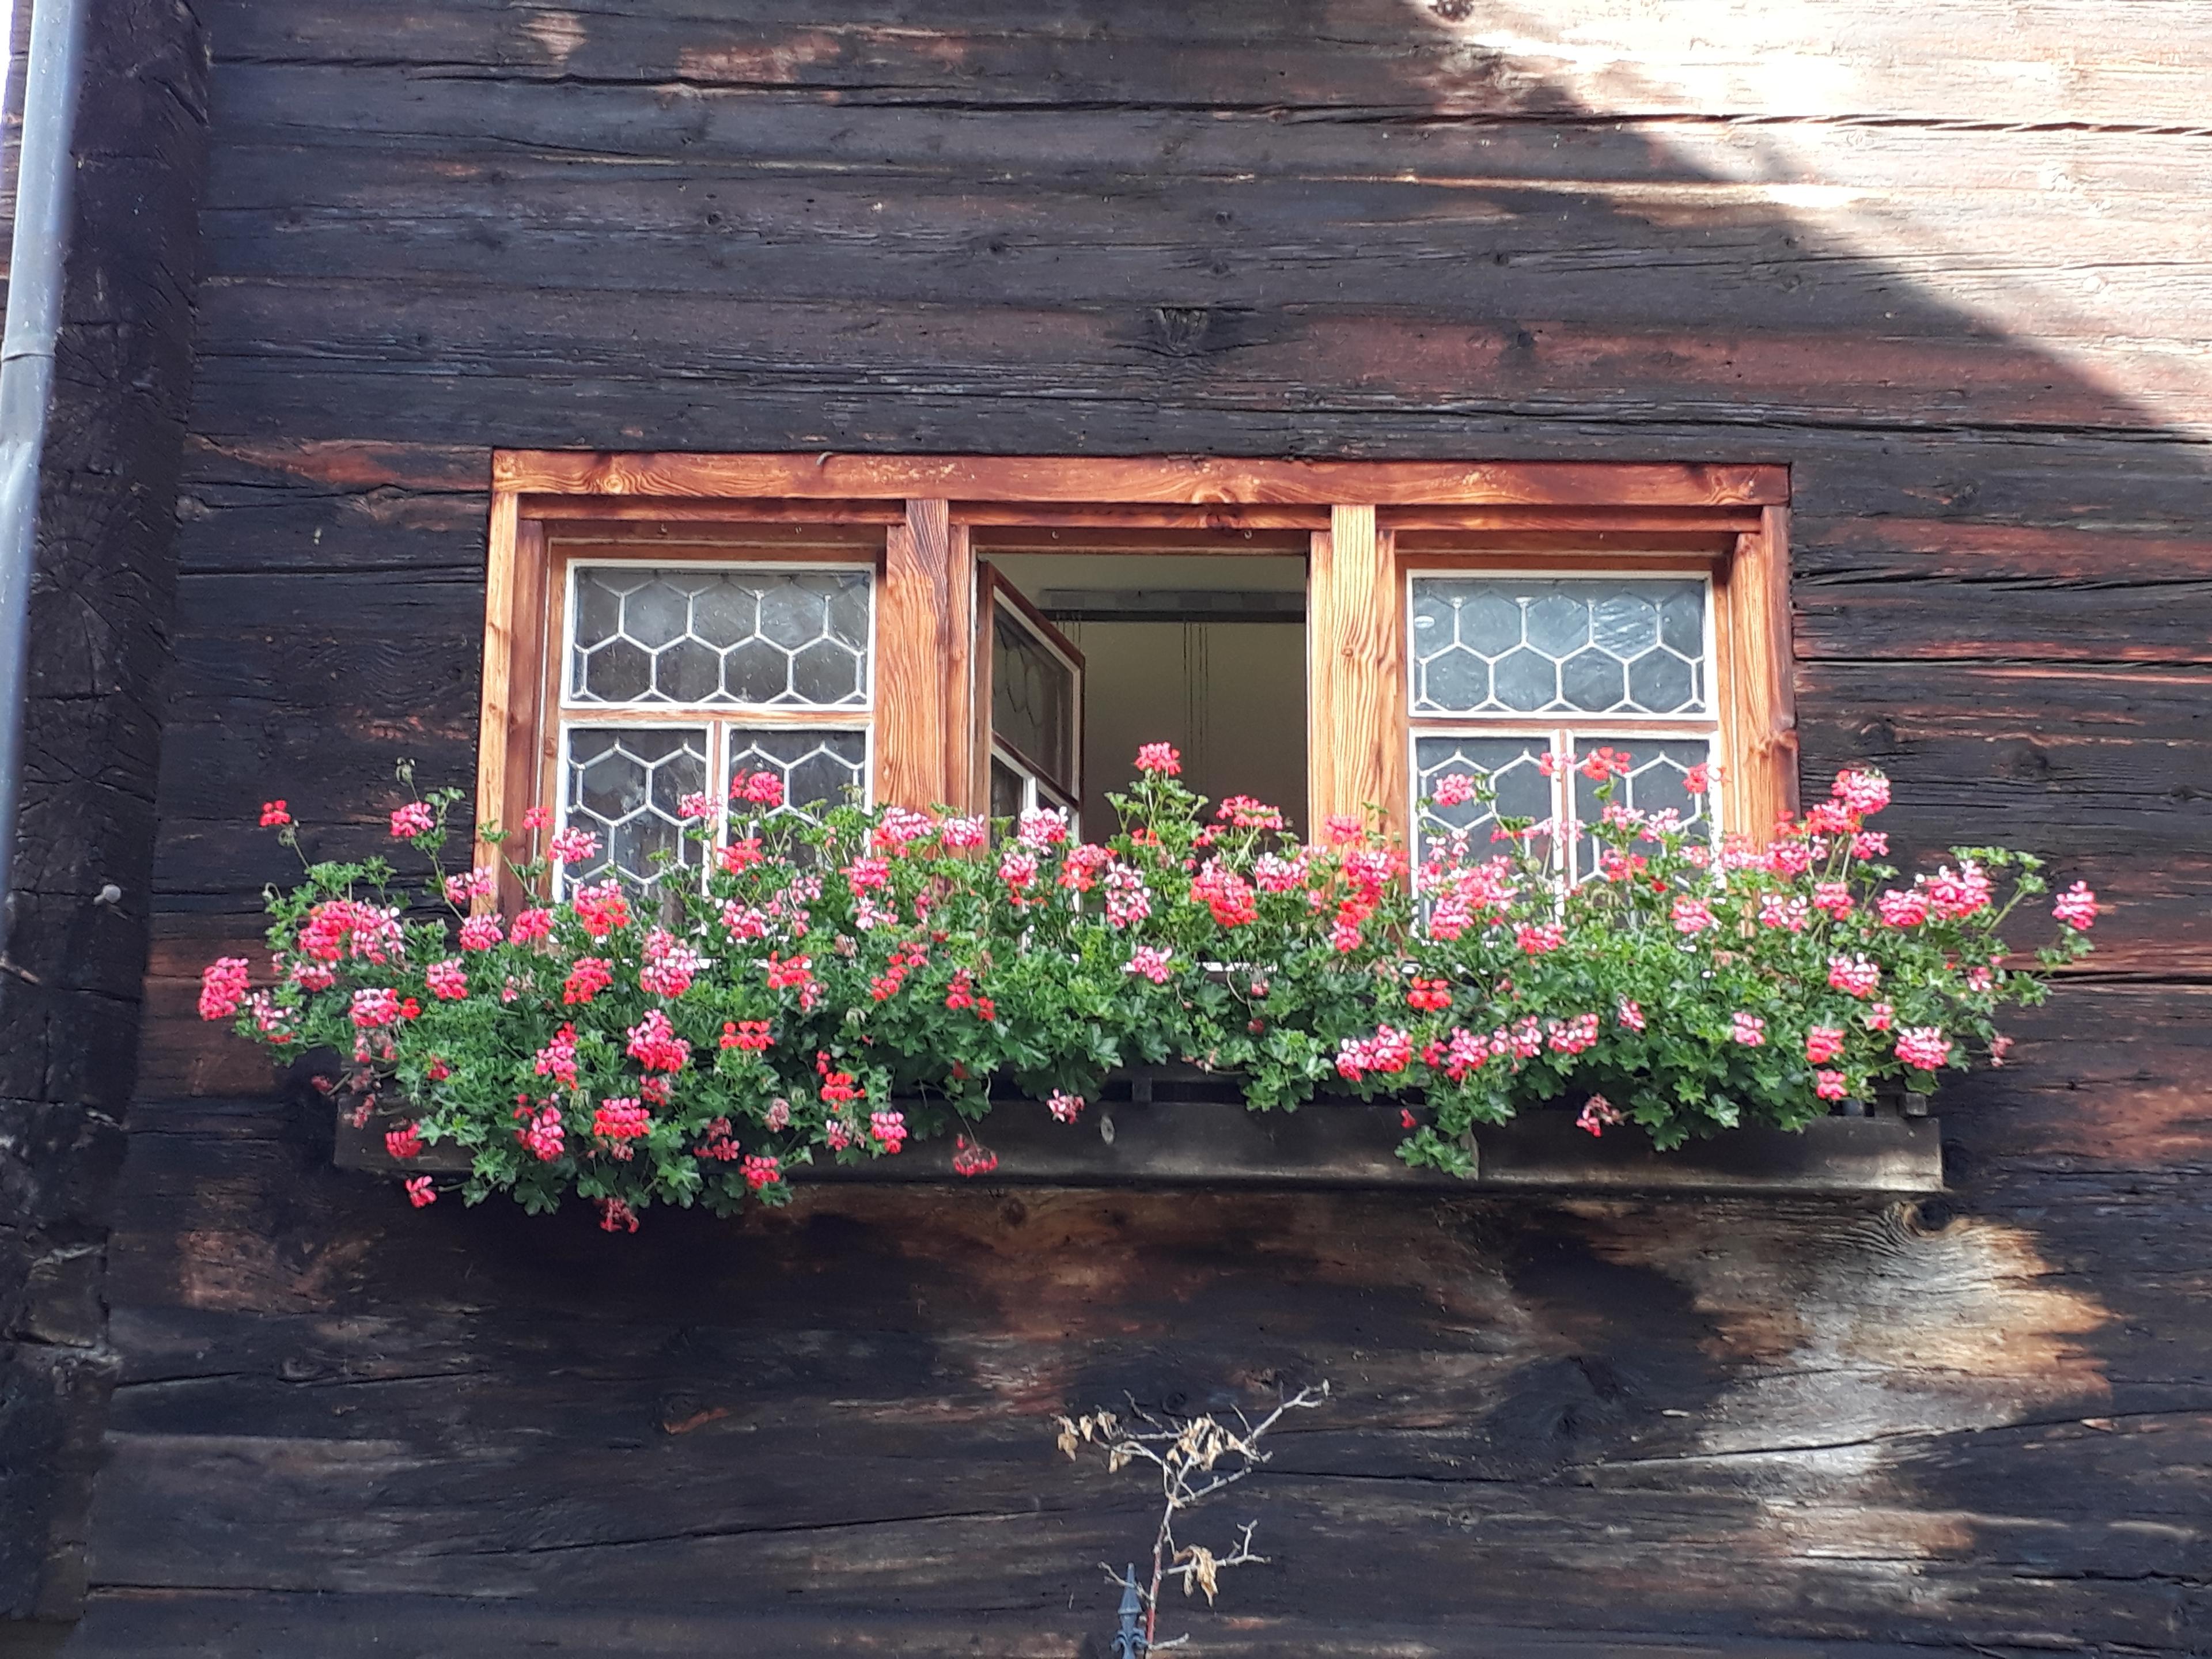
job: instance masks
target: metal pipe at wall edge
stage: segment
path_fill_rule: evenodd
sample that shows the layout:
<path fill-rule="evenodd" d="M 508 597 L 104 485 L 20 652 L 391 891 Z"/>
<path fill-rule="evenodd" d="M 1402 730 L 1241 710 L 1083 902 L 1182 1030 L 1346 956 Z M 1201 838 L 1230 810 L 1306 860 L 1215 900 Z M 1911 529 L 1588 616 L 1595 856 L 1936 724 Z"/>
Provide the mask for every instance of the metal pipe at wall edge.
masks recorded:
<path fill-rule="evenodd" d="M 40 471 L 53 382 L 75 163 L 72 149 L 88 0 L 33 0 L 4 327 L 0 343 L 0 962 L 3 962 L 15 912 L 12 877 L 23 780 L 30 592 L 34 571 Z"/>

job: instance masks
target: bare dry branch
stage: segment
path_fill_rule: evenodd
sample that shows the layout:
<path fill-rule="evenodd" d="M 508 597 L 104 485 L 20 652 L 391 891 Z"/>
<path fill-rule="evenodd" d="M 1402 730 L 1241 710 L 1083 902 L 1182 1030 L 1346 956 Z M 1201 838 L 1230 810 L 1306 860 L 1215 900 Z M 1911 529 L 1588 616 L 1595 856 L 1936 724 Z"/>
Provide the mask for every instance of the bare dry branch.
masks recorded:
<path fill-rule="evenodd" d="M 1083 1444 L 1101 1445 L 1109 1474 L 1141 1462 L 1158 1468 L 1163 1505 L 1156 1532 L 1151 1585 L 1137 1587 L 1146 1610 L 1145 1651 L 1151 1653 L 1183 1645 L 1188 1636 L 1155 1641 L 1159 1595 L 1164 1583 L 1177 1579 L 1186 1597 L 1202 1589 L 1210 1606 L 1217 1598 L 1220 1573 L 1227 1568 L 1267 1561 L 1251 1548 L 1256 1522 L 1246 1522 L 1232 1547 L 1218 1554 L 1203 1545 L 1179 1543 L 1174 1533 L 1176 1515 L 1244 1479 L 1272 1459 L 1260 1442 L 1291 1411 L 1318 1408 L 1330 1395 L 1327 1381 L 1284 1398 L 1255 1423 L 1242 1408 L 1234 1408 L 1234 1430 L 1210 1413 L 1191 1417 L 1160 1416 L 1130 1400 L 1126 1419 L 1101 1410 L 1079 1418 L 1056 1417 L 1058 1448 L 1073 1460 Z M 1125 1577 L 1102 1564 L 1102 1571 L 1117 1587 L 1126 1583 Z"/>

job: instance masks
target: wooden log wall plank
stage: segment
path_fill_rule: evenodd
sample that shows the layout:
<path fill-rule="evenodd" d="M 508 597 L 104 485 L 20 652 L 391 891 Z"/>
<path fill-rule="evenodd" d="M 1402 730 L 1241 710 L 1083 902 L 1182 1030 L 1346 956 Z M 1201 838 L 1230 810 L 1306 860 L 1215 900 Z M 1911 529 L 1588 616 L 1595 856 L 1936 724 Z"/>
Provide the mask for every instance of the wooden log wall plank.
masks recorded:
<path fill-rule="evenodd" d="M 1179 307 L 1328 306 L 1353 290 L 1371 302 L 1474 315 L 1564 316 L 1620 328 L 1648 319 L 1651 300 L 1615 279 L 1621 264 L 1642 262 L 1680 325 L 1762 331 L 1796 325 L 1928 337 L 1965 322 L 2063 343 L 2085 361 L 2121 361 L 2162 332 L 2183 331 L 2202 290 L 2191 228 L 2164 210 L 2172 195 L 2207 187 L 2201 147 L 2141 137 L 2109 156 L 2046 149 L 2043 176 L 2063 169 L 2075 186 L 2055 202 L 2025 159 L 1992 137 L 1929 178 L 1928 147 L 1870 159 L 1850 150 L 1846 204 L 1807 207 L 1769 155 L 1725 149 L 1692 161 L 1669 130 L 1622 128 L 1538 148 L 1518 125 L 1398 137 L 1386 176 L 1321 124 L 1285 131 L 1253 121 L 1146 127 L 1142 151 L 1101 155 L 1131 140 L 1127 121 L 1048 112 L 963 125 L 879 113 L 860 124 L 874 140 L 865 157 L 827 153 L 854 125 L 850 110 L 799 154 L 792 134 L 817 127 L 804 104 L 716 110 L 725 140 L 684 164 L 630 155 L 532 161 L 509 153 L 522 135 L 611 116 L 549 92 L 513 109 L 500 138 L 455 137 L 465 154 L 360 149 L 361 133 L 337 124 L 314 134 L 319 167 L 305 202 L 294 171 L 299 135 L 231 155 L 208 224 L 216 268 L 229 279 L 311 279 L 331 270 L 375 281 L 482 280 L 490 238 L 543 289 L 728 293 L 801 300 L 818 295 L 820 246 L 866 244 L 872 257 L 853 272 L 857 298 L 902 303 L 1005 304 L 1048 290 L 1069 304 L 1109 305 L 1135 298 Z M 1871 207 L 1899 225 L 1898 252 L 1870 248 L 1862 227 Z M 485 120 L 457 82 L 441 126 Z M 1436 276 L 1472 258 L 1481 269 L 1441 289 Z M 319 108 L 319 84 L 299 88 L 300 119 Z M 1679 224 L 1692 214 L 1710 234 L 1686 242 Z M 1911 295 L 1899 295 L 1899 263 L 1913 266 Z M 1331 229 L 1348 219 L 1363 227 L 1349 242 Z M 2113 238 L 2125 238 L 2131 259 L 2112 259 Z"/>
<path fill-rule="evenodd" d="M 2063 0 L 2030 13 L 1986 0 L 1930 12 L 1869 5 L 1841 33 L 1792 13 L 1745 14 L 1711 3 L 1655 12 L 1618 0 L 1577 16 L 1571 35 L 1531 16 L 1413 10 L 1389 3 L 1214 6 L 1202 22 L 1171 5 L 1119 9 L 1108 23 L 1073 5 L 1030 9 L 1018 27 L 948 21 L 919 39 L 891 8 L 844 9 L 832 17 L 805 3 L 715 23 L 646 7 L 624 14 L 549 7 L 522 19 L 499 7 L 454 4 L 417 15 L 398 37 L 331 0 L 275 12 L 233 0 L 212 32 L 226 58 L 250 64 L 370 60 L 422 73 L 467 65 L 517 82 L 563 77 L 734 91 L 810 89 L 848 101 L 1033 105 L 1042 85 L 1069 103 L 1285 108 L 1372 105 L 1462 115 L 1547 113 L 1573 120 L 1613 100 L 1655 115 L 1853 118 L 1877 115 L 1936 122 L 2191 127 L 2200 113 L 2188 67 L 2203 37 L 2156 0 Z"/>
<path fill-rule="evenodd" d="M 852 331 L 842 302 L 699 295 L 629 294 L 617 319 L 596 294 L 538 293 L 526 307 L 505 306 L 498 283 L 400 284 L 330 280 L 210 281 L 200 351 L 216 381 L 296 361 L 351 366 L 363 393 L 378 380 L 434 408 L 464 391 L 451 376 L 568 384 L 579 375 L 619 381 L 639 374 L 641 335 L 664 375 L 766 391 L 799 374 L 880 394 L 954 392 L 988 383 L 1006 395 L 1172 398 L 1202 368 L 1210 395 L 1233 407 L 1270 408 L 1323 392 L 1353 414 L 1423 407 L 1619 421 L 1639 411 L 1692 419 L 1834 423 L 1859 419 L 1929 432 L 1958 424 L 1962 404 L 1982 427 L 2134 428 L 2212 424 L 2202 367 L 2191 355 L 2148 350 L 2096 379 L 2051 376 L 2045 356 L 2007 339 L 1954 330 L 1938 337 L 1825 334 L 1811 323 L 1717 340 L 1659 317 L 1617 330 L 1559 315 L 1453 319 L 1449 329 L 1390 311 L 1294 304 L 1263 313 L 1220 307 L 883 304 L 868 331 Z M 1378 360 L 1407 366 L 1386 386 L 1364 374 Z M 308 422 L 300 435 L 333 438 L 343 430 Z M 927 367 L 913 361 L 926 339 Z"/>
<path fill-rule="evenodd" d="M 669 1656 L 723 1651 L 730 1614 L 657 1602 L 552 1607 L 504 1602 L 485 1607 L 446 1598 L 357 1594 L 310 1597 L 252 1592 L 116 1590 L 95 1596 L 91 1614 L 72 1638 L 72 1651 L 88 1659 L 112 1659 L 158 1649 L 177 1659 L 227 1659 L 236 1651 L 309 1652 L 333 1659 L 447 1644 L 490 1651 L 514 1644 L 553 1653 Z M 1812 1643 L 1624 1632 L 1594 1638 L 1457 1619 L 1443 1627 L 1364 1620 L 1353 1630 L 1328 1620 L 1243 1618 L 1224 1629 L 1205 1620 L 1206 1650 L 1231 1659 L 1293 1652 L 1319 1659 L 1386 1659 L 1477 1650 L 1493 1659 L 1922 1659 L 1923 1650 L 1911 1644 Z M 1057 1659 L 1081 1638 L 1113 1625 L 1087 1613 L 1054 1620 L 998 1612 L 919 1616 L 851 1612 L 824 1615 L 750 1609 L 743 1620 L 756 1650 L 793 1656 L 897 1652 L 919 1659 L 972 1653 L 981 1642 L 993 1653 Z"/>

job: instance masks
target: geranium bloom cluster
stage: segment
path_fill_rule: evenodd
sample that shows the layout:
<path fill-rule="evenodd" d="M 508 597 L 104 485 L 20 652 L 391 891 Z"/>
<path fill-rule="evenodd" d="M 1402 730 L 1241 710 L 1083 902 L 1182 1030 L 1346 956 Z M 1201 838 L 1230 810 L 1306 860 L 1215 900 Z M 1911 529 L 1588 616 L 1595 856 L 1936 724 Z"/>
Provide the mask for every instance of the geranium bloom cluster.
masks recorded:
<path fill-rule="evenodd" d="M 1340 1045 L 1339 1073 L 1369 1092 L 1422 1087 L 1434 1112 L 1405 1151 L 1413 1161 L 1458 1167 L 1457 1133 L 1579 1089 L 1603 1109 L 1585 1108 L 1581 1125 L 1594 1133 L 1632 1121 L 1662 1147 L 1743 1121 L 1796 1127 L 1844 1102 L 1934 1088 L 1940 1071 L 2001 1060 L 2007 1042 L 1994 1021 L 2004 1004 L 2039 1000 L 2044 987 L 2033 971 L 2017 967 L 1998 930 L 2019 902 L 2045 890 L 2038 860 L 2001 848 L 1951 848 L 1948 862 L 1906 880 L 1876 862 L 1887 843 L 1865 820 L 1889 804 L 1888 780 L 1861 768 L 1840 773 L 1826 799 L 1759 844 L 1735 838 L 1717 843 L 1674 815 L 1640 813 L 1614 798 L 1633 757 L 1603 749 L 1554 763 L 1596 783 L 1597 821 L 1574 826 L 1596 844 L 1593 879 L 1565 881 L 1546 827 L 1500 819 L 1504 858 L 1474 864 L 1462 835 L 1435 834 L 1420 875 L 1431 907 L 1407 941 L 1408 973 L 1443 980 L 1489 1006 L 1500 1032 L 1484 1047 L 1506 1065 L 1468 1065 L 1470 1046 L 1443 1019 L 1401 1030 L 1402 1005 Z M 2096 902 L 2086 889 L 2061 896 L 2052 914 L 2069 932 L 2039 953 L 2045 969 L 2078 957 Z M 1433 781 L 1433 808 L 1490 799 L 1486 779 L 1449 775 Z M 1541 1021 L 1541 1052 L 1520 1040 L 1532 1015 Z M 1607 1023 L 1573 1008 L 1594 1000 L 1614 1012 Z M 1407 1039 L 1417 1062 L 1383 1069 Z"/>
<path fill-rule="evenodd" d="M 2043 881 L 2036 860 L 1996 848 L 1956 848 L 1916 877 L 1877 864 L 1887 781 L 1858 769 L 1765 842 L 1714 842 L 1677 814 L 1639 812 L 1615 797 L 1635 758 L 1610 749 L 1553 760 L 1601 803 L 1597 822 L 1545 829 L 1505 818 L 1476 851 L 1464 833 L 1424 834 L 1413 861 L 1372 822 L 1347 816 L 1304 843 L 1267 803 L 1237 796 L 1214 810 L 1181 783 L 1179 756 L 1148 744 L 1110 826 L 1035 811 L 1013 821 L 791 802 L 774 773 L 739 774 L 728 794 L 686 803 L 687 855 L 643 871 L 611 867 L 592 836 L 533 813 L 507 866 L 438 867 L 458 790 L 400 804 L 392 830 L 431 864 L 417 888 L 402 889 L 382 866 L 314 865 L 299 890 L 273 896 L 270 958 L 225 957 L 207 969 L 200 1011 L 285 1054 L 336 1052 L 336 1087 L 407 1170 L 410 1202 L 505 1192 L 533 1211 L 583 1196 L 611 1231 L 629 1233 L 653 1205 L 781 1203 L 794 1169 L 893 1155 L 933 1139 L 966 1174 L 996 1165 L 973 1127 L 991 1110 L 1032 1110 L 1073 1124 L 1115 1066 L 1188 1063 L 1237 1079 L 1255 1107 L 1293 1107 L 1326 1091 L 1402 1103 L 1408 1161 L 1464 1171 L 1464 1132 L 1528 1109 L 1562 1109 L 1594 1134 L 1631 1125 L 1663 1147 L 1738 1121 L 1798 1126 L 1844 1102 L 1934 1087 L 1942 1073 L 2002 1058 L 1998 1011 L 2041 994 L 1998 930 Z M 2083 955 L 2099 904 L 2079 883 L 2058 897 L 2045 967 Z M 1491 802 L 1489 781 L 1462 773 L 1433 781 L 1433 808 Z M 1579 836 L 1596 848 L 1591 879 L 1568 883 L 1556 862 Z"/>

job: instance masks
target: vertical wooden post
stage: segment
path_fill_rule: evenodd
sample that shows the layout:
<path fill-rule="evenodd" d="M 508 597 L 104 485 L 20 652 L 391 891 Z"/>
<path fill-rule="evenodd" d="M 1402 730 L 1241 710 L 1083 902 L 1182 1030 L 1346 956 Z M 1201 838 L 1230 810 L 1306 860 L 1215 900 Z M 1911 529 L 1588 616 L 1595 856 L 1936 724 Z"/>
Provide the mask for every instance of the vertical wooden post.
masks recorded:
<path fill-rule="evenodd" d="M 1330 815 L 1361 815 L 1370 806 L 1382 808 L 1385 830 L 1402 835 L 1407 817 L 1404 715 L 1403 621 L 1391 538 L 1378 530 L 1373 505 L 1338 505 L 1332 507 L 1330 531 L 1312 537 L 1308 608 L 1310 835 L 1318 841 Z"/>
<path fill-rule="evenodd" d="M 535 762 L 544 694 L 548 557 L 543 522 L 519 518 L 517 494 L 503 488 L 493 496 L 488 553 L 476 820 L 478 829 L 496 828 L 520 836 L 523 815 L 535 801 L 538 781 Z M 503 870 L 497 898 L 477 901 L 479 911 L 503 904 L 513 909 L 523 901 L 520 885 L 504 873 L 500 848 L 480 838 L 476 843 L 475 862 Z M 510 839 L 504 850 L 510 856 L 527 860 L 525 847 Z"/>
<path fill-rule="evenodd" d="M 987 808 L 988 767 L 979 774 L 976 769 L 979 742 L 988 753 L 988 709 L 978 710 L 975 653 L 990 650 L 987 634 L 979 639 L 977 570 L 969 527 L 961 524 L 949 528 L 945 576 L 947 645 L 941 671 L 946 684 L 944 732 L 945 769 L 941 803 L 958 811 L 982 811 Z"/>
<path fill-rule="evenodd" d="M 1723 576 L 1721 597 L 1726 610 L 1721 623 L 1729 648 L 1727 701 L 1723 707 L 1726 763 L 1732 774 L 1726 797 L 1736 817 L 1728 828 L 1763 843 L 1778 817 L 1796 812 L 1798 803 L 1798 745 L 1794 708 L 1794 653 L 1787 556 L 1787 507 L 1763 507 L 1758 530 L 1738 536 L 1736 550 Z"/>
<path fill-rule="evenodd" d="M 965 580 L 955 580 L 956 553 L 946 500 L 917 499 L 907 501 L 905 521 L 890 527 L 877 617 L 878 659 L 875 673 L 875 784 L 877 801 L 917 808 L 964 805 L 968 787 L 965 750 L 971 741 L 966 682 L 973 625 L 973 572 L 965 533 L 959 537 L 958 562 L 966 567 Z"/>

